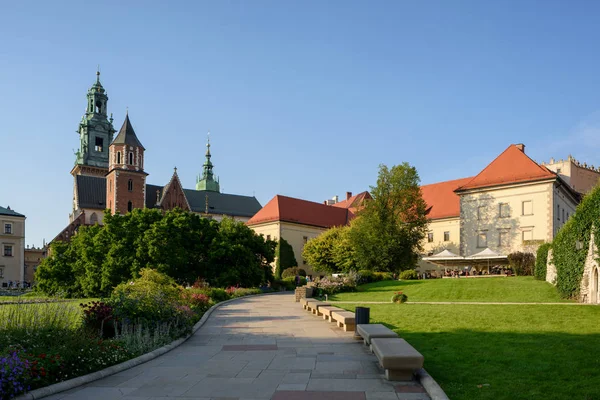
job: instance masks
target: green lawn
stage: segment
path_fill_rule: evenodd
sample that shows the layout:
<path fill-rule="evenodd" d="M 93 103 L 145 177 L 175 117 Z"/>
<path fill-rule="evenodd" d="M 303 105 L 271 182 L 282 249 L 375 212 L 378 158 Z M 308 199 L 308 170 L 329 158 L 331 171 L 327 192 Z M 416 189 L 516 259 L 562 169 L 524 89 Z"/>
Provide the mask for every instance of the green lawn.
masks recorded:
<path fill-rule="evenodd" d="M 424 355 L 426 369 L 453 400 L 469 400 L 473 399 L 494 400 L 532 399 L 557 400 L 567 399 L 584 400 L 600 399 L 600 307 L 583 305 L 505 305 L 485 304 L 481 305 L 461 304 L 442 305 L 438 304 L 361 304 L 371 310 L 371 323 L 382 323 L 394 330 Z M 389 301 L 393 293 L 401 290 L 408 295 L 409 301 L 554 302 L 560 301 L 551 285 L 525 277 L 514 278 L 450 279 L 422 281 L 382 282 L 362 286 L 359 293 L 345 293 L 335 296 L 338 300 Z M 358 302 L 338 305 L 352 311 Z"/>
<path fill-rule="evenodd" d="M 447 301 L 466 302 L 472 301 L 483 302 L 566 302 L 559 297 L 555 288 L 547 282 L 538 281 L 531 277 L 499 277 L 497 278 L 461 278 L 406 281 L 385 281 L 364 285 L 359 288 L 360 292 L 338 294 L 329 298 L 330 300 L 345 301 L 390 301 L 392 296 L 396 292 L 401 291 L 407 295 L 409 302 Z"/>

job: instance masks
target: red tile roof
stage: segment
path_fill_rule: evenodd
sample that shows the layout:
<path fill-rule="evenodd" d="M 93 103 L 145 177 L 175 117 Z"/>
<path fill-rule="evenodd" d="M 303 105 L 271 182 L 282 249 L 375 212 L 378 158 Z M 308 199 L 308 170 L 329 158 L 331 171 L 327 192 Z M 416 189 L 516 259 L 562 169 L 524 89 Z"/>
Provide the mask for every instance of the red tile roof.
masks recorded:
<path fill-rule="evenodd" d="M 332 205 L 335 207 L 346 208 L 350 210 L 355 214 L 364 204 L 364 200 L 371 200 L 372 198 L 368 190 L 353 196 L 346 200 L 341 201 Z"/>
<path fill-rule="evenodd" d="M 514 144 L 512 144 L 476 176 L 470 181 L 458 188 L 457 190 L 465 190 L 500 185 L 556 178 L 556 174 L 545 167 L 538 164 L 530 158 Z"/>
<path fill-rule="evenodd" d="M 327 228 L 346 225 L 354 215 L 349 209 L 329 206 L 323 204 L 300 199 L 277 195 L 247 222 L 247 225 L 254 225 L 262 223 L 278 221 L 296 223 Z"/>
<path fill-rule="evenodd" d="M 460 201 L 459 197 L 454 191 L 460 186 L 465 184 L 473 179 L 473 177 L 459 179 L 421 186 L 422 196 L 426 203 L 429 210 L 427 217 L 430 219 L 437 219 L 455 217 L 460 216 Z"/>

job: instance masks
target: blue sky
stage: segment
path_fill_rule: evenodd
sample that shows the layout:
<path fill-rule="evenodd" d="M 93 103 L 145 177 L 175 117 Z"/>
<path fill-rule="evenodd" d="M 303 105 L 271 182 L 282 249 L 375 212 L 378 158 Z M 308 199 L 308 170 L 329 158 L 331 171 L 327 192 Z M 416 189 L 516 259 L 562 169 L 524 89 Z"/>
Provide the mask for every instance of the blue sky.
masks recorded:
<path fill-rule="evenodd" d="M 600 165 L 600 27 L 597 22 L 600 2 L 469 1 L 377 2 L 340 1 L 86 2 L 22 2 L 3 2 L 0 14 L 0 157 L 3 167 L 0 203 L 27 215 L 27 244 L 40 245 L 43 237 L 50 241 L 67 223 L 72 204 L 73 151 L 78 145 L 77 126 L 85 108 L 85 92 L 94 83 L 96 67 L 100 63 L 101 80 L 109 96 L 108 107 L 119 130 L 127 107 L 133 125 L 146 150 L 148 183 L 166 184 L 175 166 L 185 187 L 193 188 L 204 158 L 206 132 L 210 129 L 214 164 L 224 192 L 253 195 L 264 205 L 277 193 L 317 201 L 350 191 L 361 192 L 375 183 L 379 163 L 394 165 L 406 161 L 418 168 L 423 184 L 475 175 L 511 143 L 525 142 L 528 155 L 539 161 L 571 155 L 590 164 Z"/>

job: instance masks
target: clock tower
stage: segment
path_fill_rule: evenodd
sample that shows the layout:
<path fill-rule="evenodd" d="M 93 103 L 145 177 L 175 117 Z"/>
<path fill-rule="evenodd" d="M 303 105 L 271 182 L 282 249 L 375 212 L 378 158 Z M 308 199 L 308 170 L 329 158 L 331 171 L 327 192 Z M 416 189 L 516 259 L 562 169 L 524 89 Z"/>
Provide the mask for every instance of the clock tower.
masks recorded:
<path fill-rule="evenodd" d="M 112 141 L 115 131 L 112 124 L 113 121 L 112 116 L 108 119 L 107 110 L 108 97 L 105 90 L 99 80 L 100 72 L 96 72 L 96 81 L 88 91 L 86 110 L 79 124 L 78 134 L 80 139 L 80 145 L 76 155 L 75 165 L 71 172 L 72 176 L 81 175 L 89 175 L 103 177 L 108 172 L 109 162 L 109 146 Z"/>

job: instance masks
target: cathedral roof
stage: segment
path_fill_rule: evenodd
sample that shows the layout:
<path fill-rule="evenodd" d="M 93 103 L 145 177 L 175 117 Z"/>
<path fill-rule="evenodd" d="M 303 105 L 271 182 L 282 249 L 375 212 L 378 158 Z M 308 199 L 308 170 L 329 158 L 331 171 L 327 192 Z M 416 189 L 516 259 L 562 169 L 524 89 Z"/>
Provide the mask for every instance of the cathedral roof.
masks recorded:
<path fill-rule="evenodd" d="M 106 201 L 106 178 L 93 176 L 77 175 L 76 178 L 76 191 L 79 207 L 80 208 L 98 209 L 103 210 L 107 208 Z"/>
<path fill-rule="evenodd" d="M 261 205 L 255 197 L 223 193 L 208 191 L 188 189 L 183 189 L 184 194 L 192 211 L 198 213 L 205 213 L 206 209 L 207 195 L 208 197 L 208 214 L 218 214 L 243 217 L 251 217 L 261 209 Z M 157 206 L 157 190 L 159 193 L 159 198 L 163 197 L 165 186 L 146 184 L 146 207 L 151 208 Z"/>
<path fill-rule="evenodd" d="M 112 144 L 123 144 L 140 147 L 145 150 L 145 149 L 137 137 L 127 114 L 125 120 L 122 126 Z"/>

